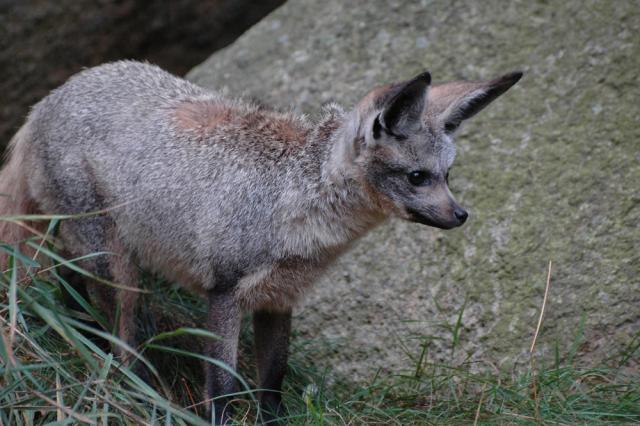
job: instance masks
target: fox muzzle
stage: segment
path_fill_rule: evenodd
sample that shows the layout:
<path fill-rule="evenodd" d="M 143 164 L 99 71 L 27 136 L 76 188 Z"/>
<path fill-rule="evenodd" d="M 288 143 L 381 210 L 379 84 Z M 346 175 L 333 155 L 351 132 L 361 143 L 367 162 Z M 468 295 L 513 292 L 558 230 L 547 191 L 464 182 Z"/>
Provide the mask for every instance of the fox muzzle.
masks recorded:
<path fill-rule="evenodd" d="M 407 212 L 409 215 L 409 220 L 415 222 L 434 227 L 442 229 L 451 229 L 460 226 L 465 223 L 468 217 L 468 213 L 460 206 L 456 205 L 452 210 L 452 214 L 448 214 L 446 218 L 441 216 L 435 217 L 425 215 L 416 210 L 411 208 L 407 208 Z"/>

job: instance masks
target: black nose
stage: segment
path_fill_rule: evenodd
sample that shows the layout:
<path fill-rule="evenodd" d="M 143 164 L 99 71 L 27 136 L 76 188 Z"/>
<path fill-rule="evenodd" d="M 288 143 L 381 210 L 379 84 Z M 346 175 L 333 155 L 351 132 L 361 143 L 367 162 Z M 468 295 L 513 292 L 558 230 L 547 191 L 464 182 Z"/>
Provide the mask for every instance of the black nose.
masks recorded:
<path fill-rule="evenodd" d="M 468 216 L 468 214 L 464 209 L 460 208 L 456 208 L 454 211 L 454 214 L 460 223 L 461 224 L 462 224 L 467 220 Z"/>

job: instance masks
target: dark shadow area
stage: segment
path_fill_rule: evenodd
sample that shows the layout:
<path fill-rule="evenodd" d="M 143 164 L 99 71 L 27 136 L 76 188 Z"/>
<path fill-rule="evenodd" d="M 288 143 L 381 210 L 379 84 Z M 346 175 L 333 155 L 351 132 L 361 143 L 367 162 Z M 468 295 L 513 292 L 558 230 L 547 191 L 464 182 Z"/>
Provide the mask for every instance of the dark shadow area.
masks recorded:
<path fill-rule="evenodd" d="M 0 152 L 22 123 L 30 107 L 69 77 L 83 68 L 118 59 L 131 59 L 148 60 L 180 76 L 217 50 L 227 46 L 251 26 L 285 1 L 283 0 L 163 0 L 103 0 L 99 1 L 75 0 L 0 0 L 0 119 Z"/>

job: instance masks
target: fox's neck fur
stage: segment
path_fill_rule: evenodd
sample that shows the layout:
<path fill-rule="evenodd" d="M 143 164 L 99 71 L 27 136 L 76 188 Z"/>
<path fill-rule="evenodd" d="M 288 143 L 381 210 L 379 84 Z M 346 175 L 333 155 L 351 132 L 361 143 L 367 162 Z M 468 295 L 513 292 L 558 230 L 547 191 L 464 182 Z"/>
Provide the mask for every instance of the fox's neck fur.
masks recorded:
<path fill-rule="evenodd" d="M 311 131 L 307 132 L 305 142 L 301 148 L 305 152 L 300 156 L 311 163 L 305 170 L 313 170 L 318 175 L 312 177 L 316 184 L 311 188 L 314 193 L 297 198 L 296 202 L 303 199 L 308 201 L 293 208 L 297 216 L 291 223 L 294 229 L 288 234 L 294 240 L 304 237 L 305 241 L 290 241 L 299 248 L 306 245 L 307 255 L 313 255 L 313 252 L 340 252 L 352 242 L 386 219 L 388 213 L 389 203 L 381 199 L 379 195 L 369 187 L 364 175 L 357 166 L 355 150 L 360 131 L 360 121 L 356 111 L 346 112 L 337 105 L 330 105 L 324 109 L 324 114 L 318 122 L 311 126 Z"/>
<path fill-rule="evenodd" d="M 215 94 L 206 94 L 201 97 L 188 97 L 176 102 L 174 121 L 178 130 L 187 136 L 191 143 L 198 146 L 209 145 L 214 152 L 220 151 L 222 156 L 232 154 L 235 162 L 239 158 L 264 170 L 264 176 L 253 174 L 253 178 L 264 180 L 263 194 L 272 194 L 272 217 L 263 222 L 261 217 L 256 219 L 272 230 L 271 236 L 276 238 L 268 249 L 278 258 L 297 256 L 316 259 L 326 257 L 323 253 L 339 253 L 353 241 L 381 222 L 389 215 L 392 204 L 369 185 L 360 162 L 367 163 L 357 152 L 363 137 L 362 128 L 372 123 L 364 123 L 362 118 L 371 116 L 359 106 L 349 112 L 334 104 L 326 106 L 321 117 L 313 123 L 304 117 L 273 111 Z M 250 185 L 251 180 L 241 184 Z"/>

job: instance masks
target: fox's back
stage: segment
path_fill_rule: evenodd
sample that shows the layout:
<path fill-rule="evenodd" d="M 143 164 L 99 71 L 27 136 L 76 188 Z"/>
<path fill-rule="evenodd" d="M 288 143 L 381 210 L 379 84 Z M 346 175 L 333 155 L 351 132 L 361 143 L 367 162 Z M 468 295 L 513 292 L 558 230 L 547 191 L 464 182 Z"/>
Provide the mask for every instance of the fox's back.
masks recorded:
<path fill-rule="evenodd" d="M 162 146 L 167 144 L 170 138 L 166 133 L 166 121 L 163 117 L 176 99 L 208 95 L 203 90 L 171 75 L 154 66 L 130 61 L 122 61 L 104 65 L 86 70 L 74 76 L 62 86 L 55 90 L 34 107 L 30 117 L 33 149 L 47 167 L 47 172 L 53 175 L 60 171 L 59 179 L 62 184 L 72 172 L 64 167 L 72 165 L 100 169 L 102 165 L 115 166 L 132 159 L 141 160 L 140 154 L 152 155 Z"/>

